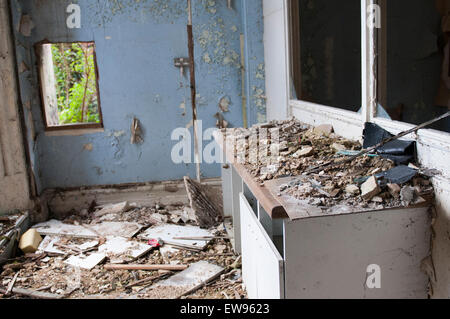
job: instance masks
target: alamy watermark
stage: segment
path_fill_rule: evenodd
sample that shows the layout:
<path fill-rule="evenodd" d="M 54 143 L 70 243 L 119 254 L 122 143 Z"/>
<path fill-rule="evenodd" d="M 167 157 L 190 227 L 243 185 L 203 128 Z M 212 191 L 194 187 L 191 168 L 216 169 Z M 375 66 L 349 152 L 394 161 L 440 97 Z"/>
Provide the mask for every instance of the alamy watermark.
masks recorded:
<path fill-rule="evenodd" d="M 225 164 L 224 153 L 231 154 L 231 163 L 237 163 L 241 164 L 250 163 L 250 164 L 265 163 L 275 165 L 280 162 L 280 139 L 279 128 L 268 129 L 260 128 L 256 133 L 249 136 L 242 135 L 224 134 L 223 148 L 218 145 L 214 140 L 214 133 L 219 129 L 215 128 L 203 129 L 203 124 L 200 119 L 196 124 L 198 135 L 199 156 L 193 156 L 193 138 L 191 132 L 188 128 L 178 128 L 173 131 L 171 135 L 172 141 L 178 142 L 172 147 L 171 156 L 173 163 L 178 164 L 206 163 L 207 164 Z"/>
<path fill-rule="evenodd" d="M 367 275 L 366 284 L 367 288 L 372 289 L 381 289 L 381 267 L 378 265 L 374 264 L 367 266 Z"/>
<path fill-rule="evenodd" d="M 375 4 L 370 4 L 372 5 L 367 6 L 367 15 L 368 13 L 367 21 L 367 25 L 369 29 L 380 29 L 381 27 L 381 8 L 379 5 Z"/>
<path fill-rule="evenodd" d="M 79 5 L 77 4 L 71 4 L 67 6 L 66 11 L 69 14 L 66 21 L 66 24 L 69 29 L 73 29 L 77 28 L 77 29 L 81 28 L 81 9 Z"/>

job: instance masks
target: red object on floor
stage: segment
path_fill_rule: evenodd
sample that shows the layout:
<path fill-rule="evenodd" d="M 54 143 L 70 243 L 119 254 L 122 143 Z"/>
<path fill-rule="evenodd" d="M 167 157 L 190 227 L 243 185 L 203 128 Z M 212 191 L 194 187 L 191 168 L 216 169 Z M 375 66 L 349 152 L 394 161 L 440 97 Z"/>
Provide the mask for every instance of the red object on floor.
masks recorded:
<path fill-rule="evenodd" d="M 157 239 L 152 239 L 148 241 L 148 245 L 152 246 L 154 248 L 158 248 L 162 246 L 159 240 Z"/>

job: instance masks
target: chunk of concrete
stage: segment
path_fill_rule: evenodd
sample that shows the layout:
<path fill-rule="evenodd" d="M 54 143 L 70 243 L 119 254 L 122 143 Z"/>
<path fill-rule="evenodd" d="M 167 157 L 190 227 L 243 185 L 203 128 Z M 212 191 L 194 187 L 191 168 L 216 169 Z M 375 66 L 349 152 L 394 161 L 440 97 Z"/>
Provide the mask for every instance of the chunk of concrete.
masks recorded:
<path fill-rule="evenodd" d="M 346 189 L 345 190 L 346 193 L 350 195 L 359 195 L 360 193 L 360 188 L 356 185 L 350 184 L 352 185 L 347 185 Z"/>
<path fill-rule="evenodd" d="M 399 198 L 400 197 L 401 187 L 397 184 L 387 184 L 388 189 L 390 194 L 395 198 Z"/>
<path fill-rule="evenodd" d="M 334 130 L 332 125 L 328 124 L 323 124 L 325 125 L 321 125 L 314 128 L 314 133 L 321 135 L 328 136 L 332 134 Z"/>
<path fill-rule="evenodd" d="M 37 250 L 39 246 L 42 241 L 42 238 L 38 232 L 34 229 L 29 229 L 27 232 L 22 235 L 19 243 L 19 247 L 25 254 L 30 253 L 35 253 Z"/>
<path fill-rule="evenodd" d="M 313 155 L 314 151 L 315 150 L 311 147 L 305 147 L 299 150 L 294 154 L 293 155 L 294 158 L 298 158 L 307 157 Z"/>
<path fill-rule="evenodd" d="M 375 176 L 371 176 L 361 187 L 361 194 L 362 198 L 369 201 L 370 200 L 377 195 L 381 193 L 381 189 Z"/>

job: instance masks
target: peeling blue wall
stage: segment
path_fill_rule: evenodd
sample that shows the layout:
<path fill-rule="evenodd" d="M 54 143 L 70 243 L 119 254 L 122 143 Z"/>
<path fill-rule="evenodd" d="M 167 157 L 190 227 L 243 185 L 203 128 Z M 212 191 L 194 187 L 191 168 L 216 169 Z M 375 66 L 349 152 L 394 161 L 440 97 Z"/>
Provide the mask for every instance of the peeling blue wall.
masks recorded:
<path fill-rule="evenodd" d="M 29 68 L 20 74 L 20 83 L 33 169 L 39 189 L 147 182 L 181 179 L 185 175 L 195 176 L 195 164 L 177 165 L 171 162 L 171 151 L 176 142 L 171 141 L 171 134 L 174 129 L 187 126 L 191 122 L 190 95 L 188 73 L 182 80 L 179 70 L 172 65 L 174 57 L 188 57 L 186 27 L 187 17 L 185 0 L 80 0 L 76 1 L 60 0 L 12 0 L 12 11 L 16 42 L 18 68 L 25 63 Z M 219 111 L 218 102 L 225 96 L 231 101 L 230 112 L 224 114 L 226 120 L 234 127 L 242 126 L 242 94 L 240 58 L 240 33 L 246 34 L 245 54 L 246 62 L 246 93 L 249 98 L 248 111 L 250 124 L 263 120 L 265 114 L 262 4 L 261 0 L 234 0 L 234 10 L 227 9 L 227 0 L 194 0 L 194 33 L 196 48 L 198 113 L 204 128 L 215 127 L 216 120 L 213 116 Z M 45 39 L 54 42 L 95 41 L 99 74 L 100 95 L 105 131 L 81 136 L 46 136 L 41 111 L 36 61 L 33 45 Z M 80 4 L 82 15 L 82 29 L 68 29 L 66 25 L 66 8 L 71 3 Z M 140 145 L 130 145 L 130 134 L 131 121 L 135 117 L 140 120 L 144 133 L 144 143 Z M 29 38 L 18 33 L 21 15 L 30 15 L 35 26 Z M 216 177 L 220 175 L 220 165 L 205 165 L 200 168 L 204 177 Z"/>

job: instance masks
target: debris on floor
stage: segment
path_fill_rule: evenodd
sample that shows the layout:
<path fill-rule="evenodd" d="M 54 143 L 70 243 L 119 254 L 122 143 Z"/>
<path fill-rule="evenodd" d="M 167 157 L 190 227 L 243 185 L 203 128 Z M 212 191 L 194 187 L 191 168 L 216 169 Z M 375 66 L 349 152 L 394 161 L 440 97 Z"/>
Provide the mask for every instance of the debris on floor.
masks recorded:
<path fill-rule="evenodd" d="M 216 226 L 223 221 L 223 208 L 222 199 L 217 192 L 206 185 L 201 184 L 185 176 L 184 180 L 186 189 L 191 207 L 195 214 L 200 227 L 207 228 Z"/>
<path fill-rule="evenodd" d="M 238 161 L 245 157 L 244 166 L 261 185 L 272 184 L 276 179 L 278 189 L 274 192 L 274 196 L 287 197 L 304 202 L 302 205 L 311 205 L 319 208 L 325 213 L 334 207 L 345 206 L 363 210 L 389 208 L 430 203 L 434 197 L 434 191 L 430 178 L 439 173 L 419 168 L 415 161 L 415 142 L 393 140 L 374 152 L 355 157 L 364 149 L 359 142 L 345 139 L 335 134 L 331 125 L 323 125 L 313 128 L 294 119 L 286 121 L 276 121 L 261 125 L 256 125 L 249 129 L 236 128 L 221 131 L 227 140 L 237 140 L 235 157 Z M 382 142 L 384 137 L 393 136 L 379 127 L 366 127 L 366 147 Z M 317 173 L 313 170 L 322 167 Z M 258 144 L 253 143 L 259 137 Z M 352 161 L 347 160 L 354 156 Z M 245 143 L 238 141 L 243 139 Z M 399 195 L 404 194 L 403 199 Z"/>
<path fill-rule="evenodd" d="M 172 206 L 139 207 L 131 203 L 120 203 L 101 207 L 89 213 L 81 212 L 70 216 L 63 221 L 53 220 L 33 226 L 32 231 L 43 237 L 34 253 L 24 253 L 18 250 L 16 257 L 7 261 L 0 273 L 0 298 L 85 299 L 124 299 L 159 298 L 154 292 L 163 288 L 165 294 L 159 293 L 160 297 L 178 298 L 247 299 L 245 290 L 242 285 L 240 257 L 234 253 L 223 224 L 206 229 L 200 228 L 196 221 L 196 215 L 190 207 Z"/>
<path fill-rule="evenodd" d="M 202 261 L 191 265 L 190 267 L 182 272 L 171 277 L 154 285 L 142 293 L 146 299 L 179 299 L 184 296 L 197 290 L 222 274 L 226 270 L 222 267 L 214 265 L 204 261 Z"/>

